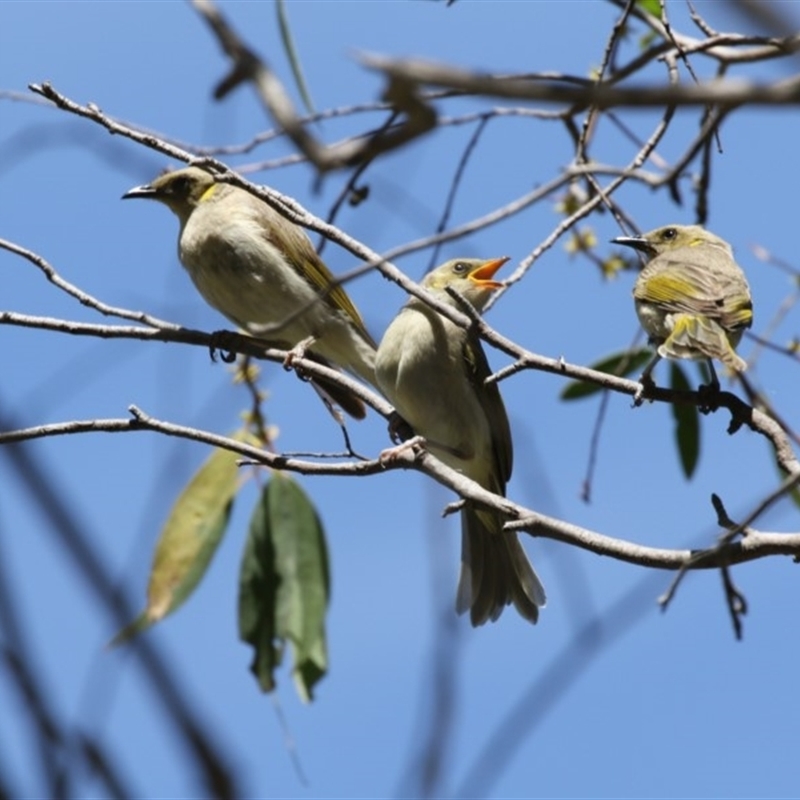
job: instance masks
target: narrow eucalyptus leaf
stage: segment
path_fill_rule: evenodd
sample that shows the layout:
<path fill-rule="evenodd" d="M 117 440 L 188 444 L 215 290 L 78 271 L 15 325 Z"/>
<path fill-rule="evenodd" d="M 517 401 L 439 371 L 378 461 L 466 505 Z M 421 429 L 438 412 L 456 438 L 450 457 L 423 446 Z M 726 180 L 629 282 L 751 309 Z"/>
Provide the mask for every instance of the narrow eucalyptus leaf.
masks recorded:
<path fill-rule="evenodd" d="M 682 469 L 687 479 L 691 478 L 699 461 L 700 449 L 700 420 L 697 406 L 672 403 L 672 413 L 675 424 L 675 438 Z M 672 389 L 682 391 L 691 391 L 691 387 L 684 371 L 678 362 L 672 361 L 670 365 L 670 384 Z"/>
<path fill-rule="evenodd" d="M 593 370 L 622 377 L 640 371 L 652 356 L 652 351 L 645 348 L 635 350 L 627 350 L 610 355 L 590 366 Z M 562 400 L 572 400 L 583 399 L 603 390 L 602 386 L 584 381 L 570 381 L 562 390 L 560 396 Z"/>
<path fill-rule="evenodd" d="M 270 517 L 268 509 L 268 489 L 270 484 L 266 485 L 257 502 L 251 517 L 240 568 L 238 613 L 240 638 L 253 647 L 254 651 L 251 669 L 262 691 L 269 692 L 275 688 L 274 672 L 281 662 L 282 648 L 276 638 L 275 613 L 279 578 L 276 572 L 274 548 L 270 528 Z"/>
<path fill-rule="evenodd" d="M 239 616 L 240 637 L 254 648 L 252 669 L 263 691 L 271 691 L 276 685 L 275 673 L 287 643 L 291 648 L 293 662 L 292 671 L 298 693 L 304 701 L 312 700 L 314 685 L 327 673 L 327 653 L 324 624 L 329 590 L 328 561 L 323 529 L 313 505 L 296 481 L 281 473 L 276 473 L 265 488 L 252 517 L 240 575 Z"/>
<path fill-rule="evenodd" d="M 215 448 L 178 497 L 161 532 L 155 551 L 149 579 L 146 607 L 141 617 L 122 631 L 112 640 L 112 644 L 117 644 L 136 634 L 175 611 L 192 593 L 204 575 L 226 530 L 234 497 L 239 487 L 238 455 L 225 449 Z M 246 432 L 240 431 L 230 437 L 241 441 L 247 438 Z"/>
<path fill-rule="evenodd" d="M 325 618 L 329 594 L 329 575 L 328 558 L 323 528 L 313 504 L 297 482 L 280 473 L 271 481 L 269 489 L 269 508 L 276 555 L 277 571 L 281 577 L 277 600 L 276 619 L 278 636 L 291 642 L 293 654 L 293 673 L 297 690 L 304 702 L 311 700 L 313 687 L 327 671 L 327 651 L 325 635 Z"/>
<path fill-rule="evenodd" d="M 282 42 L 299 92 L 308 113 L 313 115 L 314 111 L 313 104 L 297 53 L 289 25 L 286 10 L 285 0 L 277 0 L 276 7 L 279 28 Z"/>

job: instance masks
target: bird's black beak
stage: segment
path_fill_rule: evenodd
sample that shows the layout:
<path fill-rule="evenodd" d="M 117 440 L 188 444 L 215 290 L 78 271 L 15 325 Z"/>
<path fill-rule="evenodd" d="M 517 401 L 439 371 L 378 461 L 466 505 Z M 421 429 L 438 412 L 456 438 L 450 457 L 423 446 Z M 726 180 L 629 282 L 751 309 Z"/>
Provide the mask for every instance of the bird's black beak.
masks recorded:
<path fill-rule="evenodd" d="M 142 185 L 131 189 L 123 195 L 121 199 L 140 198 L 145 198 L 156 199 L 158 196 L 158 191 L 150 185 Z"/>
<path fill-rule="evenodd" d="M 627 246 L 645 253 L 652 253 L 652 247 L 649 241 L 640 237 L 623 237 L 612 238 L 611 243 Z"/>

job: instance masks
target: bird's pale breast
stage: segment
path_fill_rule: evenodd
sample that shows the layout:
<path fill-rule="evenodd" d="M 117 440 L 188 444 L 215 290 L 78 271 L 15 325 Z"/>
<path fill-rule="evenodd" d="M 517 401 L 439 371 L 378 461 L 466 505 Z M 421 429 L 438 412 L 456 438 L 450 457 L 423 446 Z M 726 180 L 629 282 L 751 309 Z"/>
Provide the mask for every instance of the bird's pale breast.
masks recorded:
<path fill-rule="evenodd" d="M 486 416 L 467 377 L 461 349 L 464 332 L 432 311 L 405 308 L 388 328 L 375 365 L 379 385 L 400 414 L 416 432 L 425 437 L 433 453 L 450 466 L 479 481 L 486 480 L 486 476 L 474 474 L 477 463 L 491 464 L 491 434 Z M 484 453 L 484 458 L 476 459 L 477 453 Z"/>

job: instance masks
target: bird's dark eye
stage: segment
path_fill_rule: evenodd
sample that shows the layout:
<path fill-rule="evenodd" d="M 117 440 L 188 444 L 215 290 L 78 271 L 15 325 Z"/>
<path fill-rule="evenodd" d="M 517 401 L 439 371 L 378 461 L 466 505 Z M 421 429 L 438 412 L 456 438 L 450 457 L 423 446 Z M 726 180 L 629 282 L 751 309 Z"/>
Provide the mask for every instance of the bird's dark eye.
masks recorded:
<path fill-rule="evenodd" d="M 664 241 L 669 241 L 673 239 L 677 236 L 677 230 L 674 228 L 666 228 L 662 233 L 660 238 Z"/>
<path fill-rule="evenodd" d="M 456 262 L 453 268 L 453 272 L 457 274 L 463 274 L 468 271 L 468 265 L 463 262 Z"/>
<path fill-rule="evenodd" d="M 171 183 L 171 193 L 175 195 L 182 196 L 188 195 L 190 186 L 190 180 L 185 176 L 181 176 L 175 178 Z"/>

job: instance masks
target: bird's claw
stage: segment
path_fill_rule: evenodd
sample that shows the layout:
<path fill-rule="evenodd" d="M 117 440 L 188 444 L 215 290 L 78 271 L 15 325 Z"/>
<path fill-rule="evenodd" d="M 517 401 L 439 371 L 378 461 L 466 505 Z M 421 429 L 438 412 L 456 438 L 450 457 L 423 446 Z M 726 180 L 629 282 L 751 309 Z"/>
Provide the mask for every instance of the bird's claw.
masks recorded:
<path fill-rule="evenodd" d="M 389 418 L 389 422 L 388 429 L 390 438 L 392 442 L 399 444 L 411 439 L 414 435 L 412 428 L 400 414 L 394 411 Z"/>
<path fill-rule="evenodd" d="M 233 347 L 231 337 L 235 335 L 225 329 L 216 331 L 211 334 L 211 340 L 209 346 L 209 356 L 214 363 L 218 355 L 222 362 L 228 364 L 233 363 L 236 359 L 237 353 Z"/>
<path fill-rule="evenodd" d="M 305 358 L 308 349 L 313 345 L 316 340 L 316 336 L 310 336 L 299 342 L 287 352 L 283 365 L 286 370 L 292 370 L 294 359 L 300 359 Z"/>
<path fill-rule="evenodd" d="M 640 378 L 638 387 L 633 397 L 633 408 L 638 407 L 642 405 L 647 396 L 655 387 L 655 383 L 649 374 L 643 374 Z"/>
<path fill-rule="evenodd" d="M 381 466 L 386 466 L 399 458 L 402 454 L 408 450 L 413 450 L 416 448 L 424 448 L 426 443 L 425 437 L 416 435 L 391 448 L 387 448 L 380 453 L 378 460 Z"/>
<path fill-rule="evenodd" d="M 719 399 L 721 388 L 718 380 L 713 380 L 707 384 L 703 384 L 699 385 L 697 390 L 699 402 L 698 409 L 702 414 L 708 414 L 715 411 L 719 408 Z"/>

